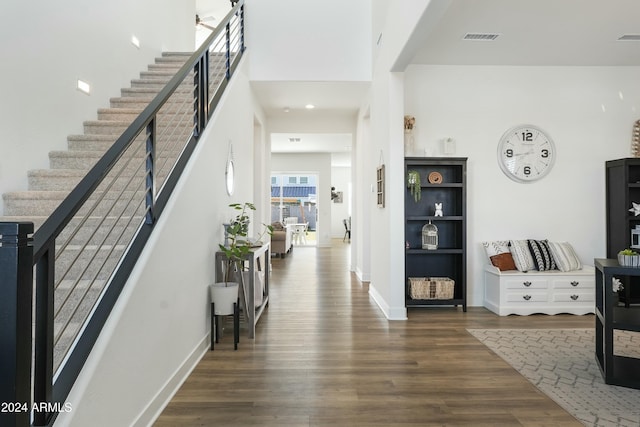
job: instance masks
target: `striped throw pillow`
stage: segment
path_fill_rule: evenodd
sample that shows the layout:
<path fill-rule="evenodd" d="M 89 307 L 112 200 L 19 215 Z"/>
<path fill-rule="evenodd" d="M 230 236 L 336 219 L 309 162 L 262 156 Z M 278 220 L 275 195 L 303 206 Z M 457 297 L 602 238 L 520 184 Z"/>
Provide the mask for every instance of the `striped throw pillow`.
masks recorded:
<path fill-rule="evenodd" d="M 566 242 L 548 242 L 548 246 L 557 265 L 558 269 L 564 272 L 569 271 L 578 270 L 582 268 L 581 262 L 570 243 Z"/>
<path fill-rule="evenodd" d="M 536 267 L 528 245 L 527 240 L 511 240 L 509 244 L 511 253 L 513 257 L 516 267 L 519 271 L 524 272 L 535 269 Z"/>
<path fill-rule="evenodd" d="M 555 261 L 551 253 L 547 240 L 535 240 L 529 239 L 528 244 L 537 270 L 542 271 L 552 270 L 557 268 Z"/>

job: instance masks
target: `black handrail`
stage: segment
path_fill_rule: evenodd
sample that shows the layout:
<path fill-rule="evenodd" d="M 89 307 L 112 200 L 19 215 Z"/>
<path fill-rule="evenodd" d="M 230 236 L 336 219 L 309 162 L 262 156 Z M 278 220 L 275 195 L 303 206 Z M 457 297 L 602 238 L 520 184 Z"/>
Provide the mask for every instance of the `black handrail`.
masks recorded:
<path fill-rule="evenodd" d="M 244 1 L 240 0 L 230 11 L 219 26 L 184 64 L 175 75 L 107 151 L 33 235 L 33 247 L 29 246 L 29 254 L 33 252 L 32 263 L 22 263 L 21 268 L 33 271 L 35 266 L 35 316 L 33 400 L 28 407 L 30 412 L 34 401 L 47 407 L 46 411 L 32 411 L 34 426 L 52 425 L 57 416 L 56 403 L 59 409 L 67 397 L 123 288 L 153 229 L 157 220 L 161 215 L 221 95 L 239 62 L 245 49 L 244 42 Z M 55 246 L 56 239 L 96 190 L 126 151 L 139 136 L 144 134 L 146 138 L 146 215 L 104 291 L 92 314 L 58 372 L 54 384 L 53 359 L 53 318 Z M 160 110 L 192 71 L 194 75 L 194 120 L 192 134 L 159 192 L 155 187 L 155 172 L 156 118 Z M 238 20 L 239 44 L 237 52 L 230 52 L 231 46 L 227 41 L 225 80 L 210 94 L 209 85 L 209 59 L 211 46 L 222 36 L 230 40 L 231 23 Z M 13 277 L 22 277 L 22 281 L 16 280 L 15 287 L 24 286 L 25 270 L 12 275 L 2 270 L 3 285 Z M 18 311 L 32 312 L 31 298 L 21 298 L 22 303 L 30 307 L 17 307 Z M 11 391 L 6 392 L 0 384 L 0 395 L 8 402 L 12 401 Z M 0 252 L 0 266 L 5 269 L 4 252 Z M 5 251 L 9 247 L 0 243 L 0 251 Z M 13 398 L 23 398 L 25 392 L 21 392 Z M 24 340 L 21 348 L 14 351 L 24 353 Z M 25 418 L 15 425 L 25 426 Z"/>

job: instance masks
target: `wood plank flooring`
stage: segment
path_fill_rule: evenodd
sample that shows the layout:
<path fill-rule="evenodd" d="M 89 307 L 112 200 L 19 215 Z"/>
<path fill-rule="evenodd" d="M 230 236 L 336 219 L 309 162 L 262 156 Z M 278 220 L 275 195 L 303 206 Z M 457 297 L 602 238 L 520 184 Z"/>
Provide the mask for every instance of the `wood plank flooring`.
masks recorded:
<path fill-rule="evenodd" d="M 242 328 L 238 351 L 233 351 L 233 334 L 226 334 L 213 352 L 208 352 L 157 420 L 155 426 L 518 426 L 581 426 L 576 420 L 468 333 L 465 328 L 581 328 L 594 326 L 594 316 L 546 315 L 498 317 L 482 307 L 470 307 L 466 314 L 459 308 L 411 309 L 408 321 L 388 321 L 368 295 L 368 285 L 360 283 L 349 271 L 349 245 L 336 239 L 331 248 L 298 247 L 284 259 L 273 258 L 270 304 L 257 325 L 255 340 L 250 340 Z"/>

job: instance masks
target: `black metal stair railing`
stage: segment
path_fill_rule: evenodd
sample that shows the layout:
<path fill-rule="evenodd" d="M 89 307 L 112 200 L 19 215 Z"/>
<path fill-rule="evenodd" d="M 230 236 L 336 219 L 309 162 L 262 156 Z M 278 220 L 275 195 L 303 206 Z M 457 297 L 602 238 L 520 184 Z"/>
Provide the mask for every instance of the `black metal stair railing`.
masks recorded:
<path fill-rule="evenodd" d="M 244 51 L 244 1 L 239 1 L 203 44 L 184 64 L 41 226 L 35 232 L 33 223 L 0 223 L 0 391 L 0 403 L 13 405 L 0 412 L 0 426 L 51 426 L 59 412 L 65 409 L 64 403 L 94 344 L 168 200 Z"/>

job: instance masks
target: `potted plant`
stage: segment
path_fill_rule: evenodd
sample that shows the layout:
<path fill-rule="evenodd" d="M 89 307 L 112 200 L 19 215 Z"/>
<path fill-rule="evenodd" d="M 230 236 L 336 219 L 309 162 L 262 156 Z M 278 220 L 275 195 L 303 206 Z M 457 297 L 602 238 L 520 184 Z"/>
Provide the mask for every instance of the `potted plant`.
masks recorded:
<path fill-rule="evenodd" d="M 640 254 L 632 249 L 626 249 L 618 252 L 618 261 L 621 266 L 629 267 L 633 267 L 637 268 L 640 267 Z"/>
<path fill-rule="evenodd" d="M 247 202 L 242 204 L 238 203 L 231 204 L 228 206 L 239 212 L 234 219 L 231 220 L 226 227 L 225 244 L 219 244 L 220 251 L 224 253 L 226 260 L 223 267 L 223 282 L 214 283 L 211 287 L 211 295 L 212 301 L 215 305 L 215 315 L 226 315 L 233 314 L 234 305 L 238 300 L 238 290 L 244 268 L 244 261 L 247 255 L 255 244 L 260 244 L 259 241 L 265 234 L 271 234 L 272 230 L 272 226 L 265 225 L 265 229 L 256 241 L 253 241 L 248 238 L 248 232 L 250 220 L 249 211 L 256 209 L 254 204 Z"/>
<path fill-rule="evenodd" d="M 411 194 L 414 198 L 415 202 L 418 202 L 421 198 L 421 180 L 419 172 L 415 170 L 409 170 L 407 177 L 407 186 L 410 190 Z"/>

